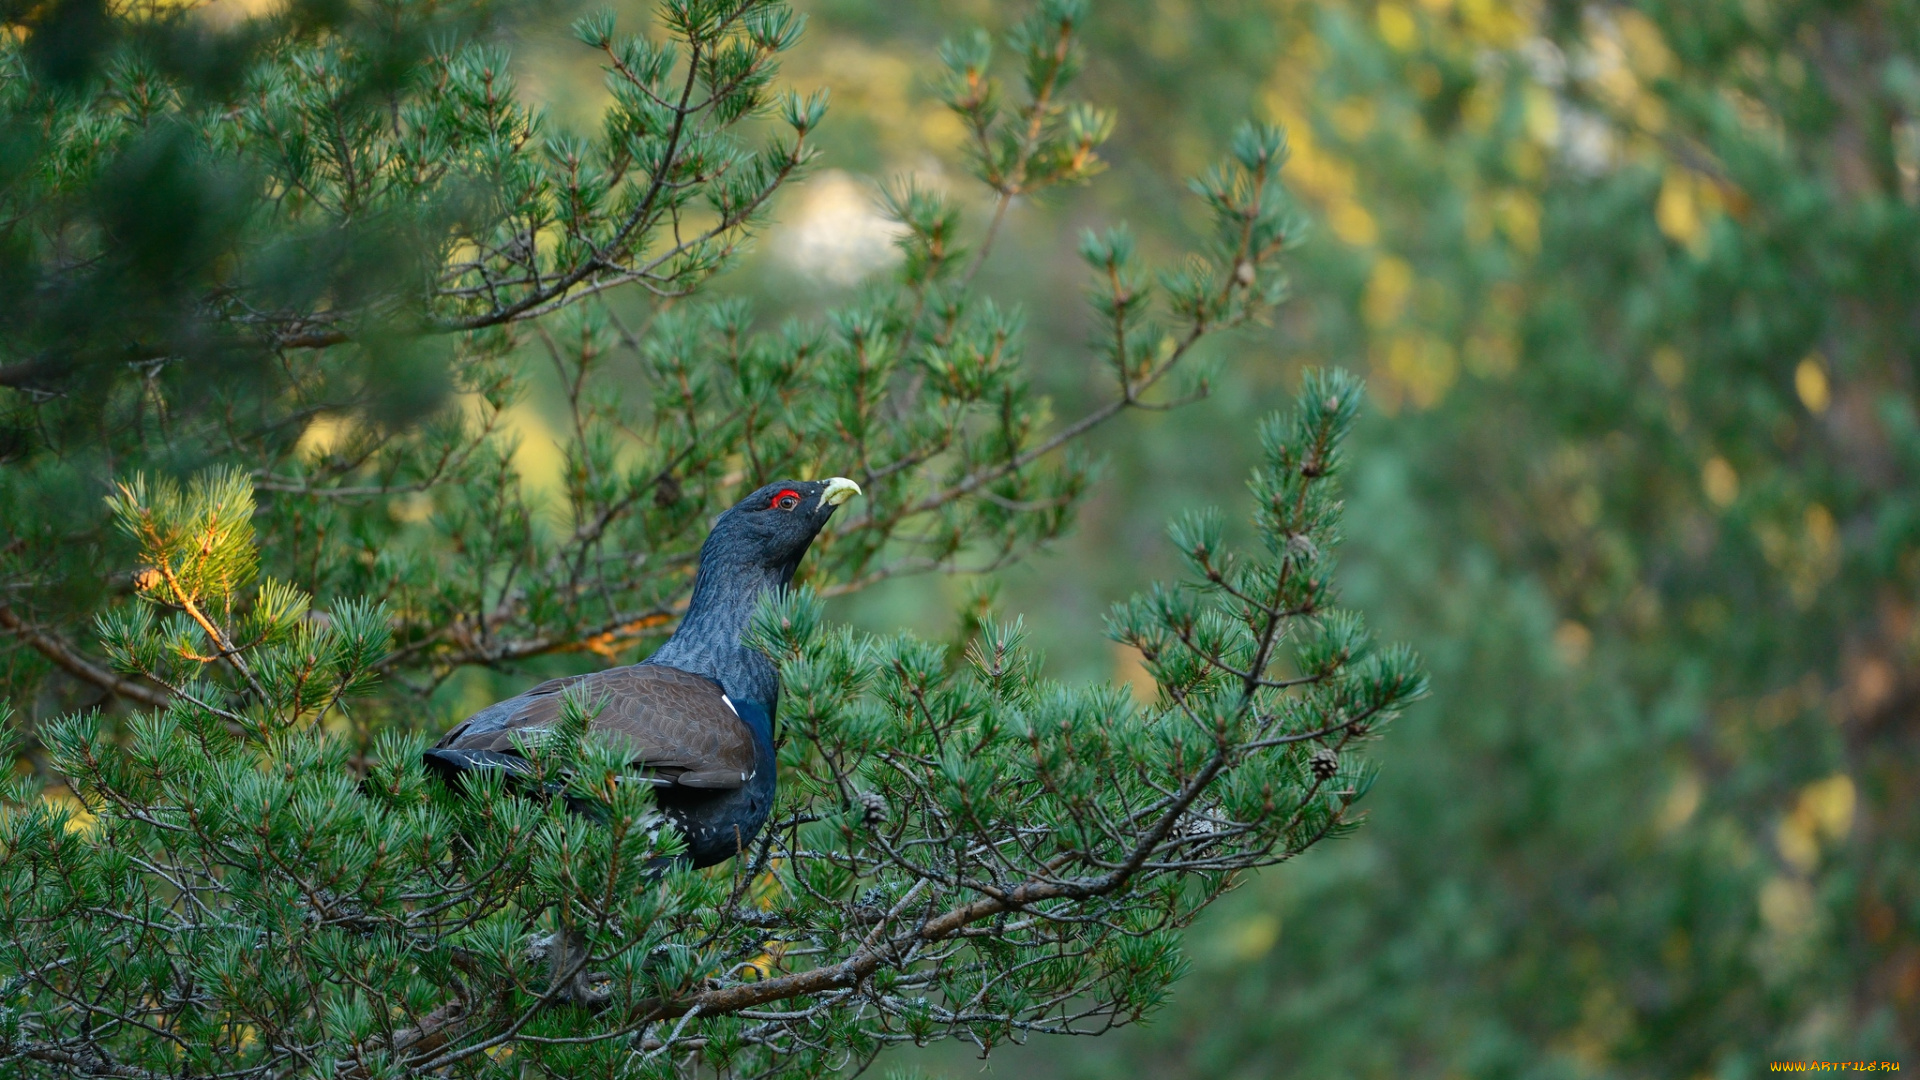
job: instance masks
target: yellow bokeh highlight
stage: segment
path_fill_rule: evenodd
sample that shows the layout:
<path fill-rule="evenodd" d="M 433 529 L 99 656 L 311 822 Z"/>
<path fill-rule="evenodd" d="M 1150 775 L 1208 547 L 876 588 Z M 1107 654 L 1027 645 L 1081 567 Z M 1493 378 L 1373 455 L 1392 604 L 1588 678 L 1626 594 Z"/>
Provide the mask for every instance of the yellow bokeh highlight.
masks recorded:
<path fill-rule="evenodd" d="M 1349 199 L 1341 199 L 1330 204 L 1327 215 L 1327 221 L 1330 228 L 1339 239 L 1353 246 L 1370 246 L 1378 241 L 1378 226 L 1372 215 L 1356 201 Z"/>
<path fill-rule="evenodd" d="M 1759 897 L 1759 908 L 1763 920 L 1774 933 L 1786 938 L 1799 938 L 1812 928 L 1816 911 L 1811 889 L 1804 880 L 1783 876 L 1777 876 L 1768 880 L 1762 888 Z"/>
<path fill-rule="evenodd" d="M 1701 482 L 1704 493 L 1713 504 L 1722 508 L 1728 507 L 1737 499 L 1739 491 L 1739 479 L 1737 473 L 1727 460 L 1719 456 L 1714 456 L 1703 465 Z"/>
<path fill-rule="evenodd" d="M 1650 365 L 1656 377 L 1666 388 L 1673 389 L 1679 387 L 1686 377 L 1686 362 L 1682 352 L 1670 345 L 1662 345 L 1655 349 L 1651 357 Z"/>
<path fill-rule="evenodd" d="M 1145 705 L 1152 705 L 1159 697 L 1159 686 L 1139 649 L 1121 642 L 1111 642 L 1114 681 L 1129 688 L 1136 702 Z"/>
<path fill-rule="evenodd" d="M 1610 110 L 1615 120 L 1631 126 L 1648 135 L 1658 135 L 1668 127 L 1668 107 L 1653 86 L 1676 70 L 1675 58 L 1656 25 L 1642 14 L 1629 10 L 1610 9 L 1604 17 L 1590 17 L 1584 41 L 1588 51 L 1588 71 L 1581 79 Z M 1657 156 L 1661 152 L 1650 144 L 1643 149 Z"/>
<path fill-rule="evenodd" d="M 1810 549 L 1816 558 L 1825 561 L 1837 555 L 1839 535 L 1836 522 L 1831 512 L 1824 506 L 1816 503 L 1808 507 L 1804 515 L 1804 526 Z"/>
<path fill-rule="evenodd" d="M 1659 98 L 1649 94 L 1642 94 L 1632 103 L 1632 116 L 1635 123 L 1640 129 L 1651 134 L 1657 134 L 1665 130 L 1668 120 L 1668 114 L 1665 102 Z"/>
<path fill-rule="evenodd" d="M 1225 951 L 1234 960 L 1244 963 L 1258 960 L 1270 952 L 1279 939 L 1281 924 L 1279 917 L 1271 913 L 1262 912 L 1251 916 L 1230 927 L 1224 936 Z"/>
<path fill-rule="evenodd" d="M 1473 42 L 1497 48 L 1510 48 L 1518 45 L 1535 32 L 1529 11 L 1507 0 L 1459 0 L 1458 8 L 1461 27 Z"/>
<path fill-rule="evenodd" d="M 1381 3 L 1376 12 L 1376 27 L 1382 42 L 1399 52 L 1410 52 L 1419 43 L 1419 28 L 1413 15 L 1403 6 L 1397 3 Z"/>
<path fill-rule="evenodd" d="M 1670 74 L 1676 66 L 1673 55 L 1657 26 L 1644 14 L 1630 8 L 1612 8 L 1613 15 L 1616 20 L 1627 60 L 1636 74 L 1646 80 L 1655 80 Z"/>
<path fill-rule="evenodd" d="M 1510 191 L 1499 194 L 1494 203 L 1494 221 L 1512 246 L 1523 254 L 1532 255 L 1538 251 L 1540 230 L 1540 204 L 1532 196 L 1520 191 Z"/>
<path fill-rule="evenodd" d="M 1630 109 L 1634 100 L 1641 92 L 1640 84 L 1627 61 L 1624 49 L 1615 36 L 1606 33 L 1588 34 L 1586 43 L 1591 56 L 1591 73 L 1587 80 L 1602 99 L 1622 109 Z"/>
<path fill-rule="evenodd" d="M 1469 134 L 1486 135 L 1500 115 L 1501 105 L 1500 92 L 1490 84 L 1481 84 L 1469 91 L 1461 105 L 1460 122 Z"/>
<path fill-rule="evenodd" d="M 1391 255 L 1383 255 L 1374 262 L 1362 300 L 1362 312 L 1370 326 L 1378 328 L 1392 325 L 1402 317 L 1413 288 L 1415 275 L 1410 264 L 1404 259 Z"/>
<path fill-rule="evenodd" d="M 1557 627 L 1554 634 L 1554 644 L 1563 662 L 1570 667 L 1577 667 L 1584 663 L 1590 655 L 1593 644 L 1593 634 L 1585 625 L 1573 620 L 1565 620 Z"/>
<path fill-rule="evenodd" d="M 524 403 L 517 403 L 501 411 L 496 426 L 514 446 L 512 461 L 524 484 L 536 494 L 558 494 L 564 487 L 565 456 L 555 430 L 538 411 Z M 490 408 L 478 394 L 461 396 L 461 405 L 474 425 L 482 423 Z"/>
<path fill-rule="evenodd" d="M 183 12 L 215 29 L 230 29 L 250 19 L 280 14 L 290 6 L 287 0 L 143 0 L 139 3 L 114 3 L 109 5 L 119 15 L 134 20 L 172 16 Z"/>
<path fill-rule="evenodd" d="M 1828 509 L 1817 503 L 1808 507 L 1803 516 L 1803 544 L 1799 556 L 1791 565 L 1788 576 L 1789 590 L 1795 601 L 1803 609 L 1811 607 L 1818 595 L 1820 589 L 1838 573 L 1841 554 L 1837 523 Z"/>
<path fill-rule="evenodd" d="M 1376 346 L 1372 361 L 1375 377 L 1396 402 L 1403 400 L 1417 409 L 1428 409 L 1439 403 L 1457 380 L 1459 369 L 1457 352 L 1450 343 L 1422 334 L 1414 333 L 1393 337 L 1383 348 Z"/>
<path fill-rule="evenodd" d="M 1529 137 L 1543 146 L 1554 146 L 1558 142 L 1560 127 L 1559 109 L 1553 94 L 1547 88 L 1535 85 L 1527 88 L 1524 99 L 1524 123 Z"/>
<path fill-rule="evenodd" d="M 1678 775 L 1663 802 L 1656 819 L 1659 831 L 1670 834 L 1682 828 L 1692 820 L 1703 800 L 1704 787 L 1698 774 L 1691 769 Z"/>
<path fill-rule="evenodd" d="M 1717 186 L 1710 180 L 1681 167 L 1671 167 L 1665 173 L 1655 207 L 1656 222 L 1662 233 L 1675 242 L 1687 247 L 1697 255 L 1704 252 L 1708 238 L 1707 226 L 1710 217 L 1723 209 L 1724 201 Z"/>
<path fill-rule="evenodd" d="M 1698 209 L 1693 198 L 1693 189 L 1683 172 L 1670 171 L 1664 179 L 1656 203 L 1656 223 L 1665 235 L 1679 243 L 1690 245 L 1695 242 L 1703 228 Z"/>
<path fill-rule="evenodd" d="M 1798 827 L 1795 819 L 1790 816 L 1781 820 L 1776 828 L 1776 847 L 1783 861 L 1801 873 L 1811 872 L 1817 864 L 1819 853 L 1818 843 L 1811 833 Z"/>
<path fill-rule="evenodd" d="M 1830 403 L 1830 387 L 1825 368 L 1824 358 L 1818 353 L 1812 353 L 1800 361 L 1795 370 L 1794 384 L 1797 395 L 1807 410 L 1817 415 L 1825 412 Z"/>
<path fill-rule="evenodd" d="M 324 457 L 343 445 L 357 429 L 357 424 L 351 416 L 344 414 L 322 414 L 314 418 L 303 432 L 296 444 L 296 454 L 305 460 L 314 461 Z"/>
<path fill-rule="evenodd" d="M 1776 847 L 1783 861 L 1801 874 L 1811 873 L 1817 866 L 1822 846 L 1831 847 L 1845 840 L 1851 831 L 1857 809 L 1857 788 L 1849 775 L 1837 774 L 1812 783 L 1802 789 L 1789 813 L 1783 816 L 1775 830 Z"/>
<path fill-rule="evenodd" d="M 1270 111 L 1288 131 L 1290 156 L 1286 174 L 1289 189 L 1306 200 L 1317 204 L 1322 208 L 1326 225 L 1337 238 L 1350 245 L 1364 247 L 1376 243 L 1380 232 L 1375 218 L 1358 200 L 1356 178 L 1351 165 L 1326 152 L 1315 139 L 1311 122 L 1291 107 L 1291 89 L 1275 86 L 1268 93 L 1266 103 Z"/>
<path fill-rule="evenodd" d="M 496 421 L 497 431 L 515 445 L 511 461 L 530 491 L 542 496 L 556 495 L 563 490 L 565 455 L 555 430 L 538 411 L 523 402 L 505 408 Z M 296 444 L 296 454 L 311 463 L 345 446 L 360 429 L 360 421 L 351 414 L 321 414 L 310 422 Z M 474 431 L 483 426 L 492 409 L 479 394 L 460 395 L 459 405 Z M 394 511 L 399 520 L 421 520 L 430 512 L 430 507 L 423 508 L 419 499 L 410 503 L 396 504 Z"/>

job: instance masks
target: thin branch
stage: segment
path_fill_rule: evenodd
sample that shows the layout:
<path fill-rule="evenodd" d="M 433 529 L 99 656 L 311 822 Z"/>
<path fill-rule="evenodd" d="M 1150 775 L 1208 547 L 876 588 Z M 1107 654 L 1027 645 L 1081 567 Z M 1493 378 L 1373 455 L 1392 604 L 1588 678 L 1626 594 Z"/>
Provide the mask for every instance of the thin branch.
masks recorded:
<path fill-rule="evenodd" d="M 91 662 L 55 635 L 26 623 L 8 606 L 0 603 L 0 626 L 19 637 L 61 669 L 82 680 L 116 695 L 152 708 L 164 708 L 171 698 L 166 692 L 122 677 Z"/>

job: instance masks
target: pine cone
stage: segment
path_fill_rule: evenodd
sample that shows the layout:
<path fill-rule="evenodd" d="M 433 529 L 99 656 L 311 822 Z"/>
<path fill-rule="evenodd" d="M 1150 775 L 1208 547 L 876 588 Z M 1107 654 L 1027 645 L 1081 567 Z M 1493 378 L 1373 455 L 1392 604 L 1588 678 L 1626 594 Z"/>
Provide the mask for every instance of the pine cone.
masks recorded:
<path fill-rule="evenodd" d="M 1339 765 L 1339 756 L 1333 749 L 1323 748 L 1315 752 L 1310 760 L 1309 765 L 1311 771 L 1316 778 L 1322 781 L 1330 780 L 1336 775 Z"/>
<path fill-rule="evenodd" d="M 886 819 L 888 807 L 885 799 L 881 794 L 870 792 L 861 792 L 856 797 L 856 802 L 862 809 L 862 823 L 869 828 L 876 827 Z"/>

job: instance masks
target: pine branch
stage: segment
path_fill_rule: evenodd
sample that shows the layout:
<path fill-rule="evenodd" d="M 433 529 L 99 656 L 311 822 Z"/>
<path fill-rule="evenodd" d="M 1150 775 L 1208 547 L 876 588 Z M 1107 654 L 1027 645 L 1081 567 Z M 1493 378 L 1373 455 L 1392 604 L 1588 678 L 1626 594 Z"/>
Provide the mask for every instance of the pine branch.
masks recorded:
<path fill-rule="evenodd" d="M 68 674 L 111 693 L 148 707 L 161 708 L 166 706 L 169 696 L 163 691 L 120 677 L 88 660 L 57 637 L 24 621 L 8 606 L 0 603 L 0 626 L 20 638 Z"/>

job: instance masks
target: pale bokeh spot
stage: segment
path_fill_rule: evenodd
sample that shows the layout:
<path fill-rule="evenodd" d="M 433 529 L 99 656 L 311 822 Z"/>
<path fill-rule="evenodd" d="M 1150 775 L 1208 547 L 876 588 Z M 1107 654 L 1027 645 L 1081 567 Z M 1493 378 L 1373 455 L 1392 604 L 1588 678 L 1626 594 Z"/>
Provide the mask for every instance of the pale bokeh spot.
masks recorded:
<path fill-rule="evenodd" d="M 560 500 L 563 496 L 566 460 L 559 437 L 552 425 L 535 409 L 523 402 L 509 406 L 501 412 L 496 422 L 497 429 L 513 447 L 512 462 L 527 494 L 536 502 Z M 491 408 L 479 394 L 463 394 L 460 403 L 473 427 L 481 427 Z"/>
<path fill-rule="evenodd" d="M 1234 959 L 1243 963 L 1260 959 L 1270 952 L 1279 939 L 1281 928 L 1280 918 L 1272 913 L 1261 912 L 1244 919 L 1226 931 L 1224 942 L 1226 952 Z"/>
<path fill-rule="evenodd" d="M 1538 201 L 1533 197 L 1517 191 L 1506 191 L 1496 196 L 1494 204 L 1494 220 L 1502 233 L 1518 252 L 1530 255 L 1538 251 L 1539 246 L 1541 209 Z"/>
<path fill-rule="evenodd" d="M 1847 685 L 1847 693 L 1852 710 L 1856 715 L 1867 716 L 1877 711 L 1892 699 L 1897 690 L 1898 679 L 1893 666 L 1882 657 L 1868 656 L 1853 663 Z"/>
<path fill-rule="evenodd" d="M 1363 314 L 1370 325 L 1376 328 L 1391 325 L 1401 317 L 1411 294 L 1415 276 L 1410 263 L 1396 256 L 1384 255 L 1375 261 L 1368 280 L 1362 303 Z"/>
<path fill-rule="evenodd" d="M 1677 776 L 1664 801 L 1657 817 L 1658 828 L 1663 833 L 1672 833 L 1682 828 L 1692 820 L 1703 799 L 1704 789 L 1698 773 L 1688 769 Z"/>
<path fill-rule="evenodd" d="M 1417 24 L 1411 13 L 1404 7 L 1395 3 L 1381 3 L 1376 11 L 1376 23 L 1381 39 L 1392 48 L 1401 52 L 1411 51 L 1419 42 L 1419 33 Z"/>
<path fill-rule="evenodd" d="M 1816 415 L 1823 413 L 1830 405 L 1830 386 L 1825 370 L 1824 359 L 1817 351 L 1802 359 L 1796 368 L 1794 381 L 1796 393 L 1805 407 Z"/>
<path fill-rule="evenodd" d="M 1432 408 L 1442 400 L 1457 380 L 1460 366 L 1457 350 L 1449 343 L 1436 337 L 1418 332 L 1398 335 L 1387 342 L 1384 352 L 1376 345 L 1372 362 L 1377 376 L 1383 374 L 1412 406 L 1422 410 Z"/>
<path fill-rule="evenodd" d="M 1692 244 L 1703 227 L 1693 195 L 1693 187 L 1684 172 L 1671 169 L 1663 179 L 1655 207 L 1656 221 L 1663 234 L 1681 244 Z"/>
<path fill-rule="evenodd" d="M 1739 495 L 1739 480 L 1737 472 L 1723 457 L 1715 456 L 1706 461 L 1702 471 L 1702 485 L 1704 493 L 1714 505 L 1723 508 L 1731 505 Z"/>
<path fill-rule="evenodd" d="M 1338 238 L 1354 246 L 1369 246 L 1378 240 L 1378 227 L 1372 215 L 1355 200 L 1343 198 L 1332 201 L 1327 213 L 1328 224 Z"/>
<path fill-rule="evenodd" d="M 1760 892 L 1759 905 L 1762 917 L 1770 929 L 1783 937 L 1798 937 L 1811 928 L 1815 914 L 1814 900 L 1809 885 L 1803 880 L 1782 876 L 1776 876 L 1768 880 Z"/>
<path fill-rule="evenodd" d="M 1662 345 L 1654 350 L 1651 359 L 1651 366 L 1655 375 L 1663 385 L 1671 389 L 1679 386 L 1686 377 L 1686 362 L 1682 352 L 1670 345 Z"/>
<path fill-rule="evenodd" d="M 1796 806 L 1796 814 L 1804 814 L 1812 823 L 1819 835 L 1830 844 L 1837 844 L 1848 836 L 1855 818 L 1858 800 L 1856 786 L 1849 775 L 1842 773 L 1817 781 L 1803 789 Z"/>
<path fill-rule="evenodd" d="M 1612 128 L 1605 119 L 1585 110 L 1563 104 L 1559 113 L 1559 136 L 1557 147 L 1563 161 L 1576 172 L 1586 176 L 1596 176 L 1612 168 L 1618 155 L 1617 143 Z"/>
<path fill-rule="evenodd" d="M 1112 642 L 1114 679 L 1119 684 L 1128 687 L 1136 701 L 1143 705 L 1150 705 L 1157 701 L 1159 696 L 1159 686 L 1138 648 L 1121 642 Z"/>
<path fill-rule="evenodd" d="M 1800 874 L 1810 873 L 1817 866 L 1819 855 L 1819 845 L 1808 822 L 1799 815 L 1791 814 L 1784 817 L 1778 822 L 1775 832 L 1775 844 L 1782 860 Z"/>
<path fill-rule="evenodd" d="M 1649 81 L 1656 80 L 1670 74 L 1676 66 L 1673 55 L 1660 31 L 1653 21 L 1643 14 L 1630 8 L 1612 10 L 1629 64 L 1638 75 Z"/>
<path fill-rule="evenodd" d="M 828 170 L 802 188 L 797 206 L 787 213 L 785 223 L 774 232 L 769 246 L 777 259 L 797 273 L 840 287 L 856 284 L 868 275 L 895 265 L 903 256 L 896 244 L 905 229 L 882 213 L 876 191 L 869 185 L 840 170 Z"/>
<path fill-rule="evenodd" d="M 1578 666 L 1584 663 L 1591 653 L 1593 638 L 1592 631 L 1578 621 L 1566 620 L 1558 626 L 1554 634 L 1554 642 L 1561 659 L 1569 666 Z"/>
<path fill-rule="evenodd" d="M 287 0 L 212 0 L 198 5 L 195 11 L 195 16 L 218 29 L 232 28 L 250 19 L 280 14 L 288 7 Z M 192 0 L 187 0 L 174 6 L 182 8 L 194 7 Z"/>
<path fill-rule="evenodd" d="M 1656 223 L 1663 234 L 1698 255 L 1704 252 L 1709 238 L 1708 223 L 1723 207 L 1724 201 L 1719 187 L 1709 178 L 1701 177 L 1682 167 L 1672 167 L 1665 173 L 1655 206 Z"/>
<path fill-rule="evenodd" d="M 1801 874 L 1809 874 L 1817 867 L 1822 847 L 1835 847 L 1851 833 L 1858 801 L 1857 790 L 1850 776 L 1842 772 L 1803 787 L 1790 812 L 1782 817 L 1775 830 L 1775 843 L 1783 861 Z"/>
<path fill-rule="evenodd" d="M 314 418 L 306 427 L 296 445 L 296 454 L 307 461 L 315 461 L 323 458 L 345 442 L 356 430 L 357 425 L 351 416 L 344 414 L 323 414 Z"/>
<path fill-rule="evenodd" d="M 1561 135 L 1561 120 L 1560 111 L 1554 95 L 1546 88 L 1537 86 L 1527 88 L 1524 97 L 1524 123 L 1529 136 L 1535 141 L 1545 146 L 1554 146 L 1559 143 Z"/>

